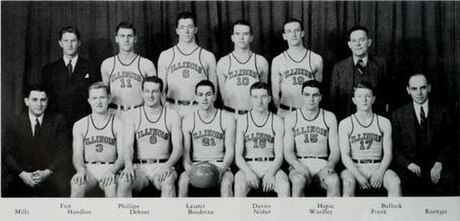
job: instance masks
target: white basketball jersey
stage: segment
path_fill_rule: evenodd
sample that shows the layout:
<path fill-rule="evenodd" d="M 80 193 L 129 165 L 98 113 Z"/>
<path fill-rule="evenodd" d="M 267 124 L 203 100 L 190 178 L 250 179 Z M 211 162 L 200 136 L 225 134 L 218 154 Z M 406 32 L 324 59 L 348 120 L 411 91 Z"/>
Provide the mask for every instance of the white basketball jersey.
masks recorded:
<path fill-rule="evenodd" d="M 143 101 L 142 96 L 142 84 L 144 76 L 140 69 L 140 59 L 146 59 L 138 55 L 133 59 L 131 63 L 127 64 L 123 64 L 119 59 L 118 55 L 113 56 L 114 60 L 114 66 L 112 71 L 109 77 L 109 85 L 112 98 L 112 103 L 119 105 L 128 106 L 133 106 L 142 104 Z"/>
<path fill-rule="evenodd" d="M 198 82 L 208 79 L 208 74 L 201 61 L 201 53 L 203 49 L 201 47 L 197 47 L 195 50 L 188 54 L 181 52 L 177 45 L 172 48 L 173 53 L 173 57 L 171 62 L 167 70 L 167 77 L 168 97 L 178 100 L 183 100 L 190 101 L 194 100 L 195 96 L 195 87 Z"/>
<path fill-rule="evenodd" d="M 306 119 L 301 109 L 296 109 L 296 122 L 294 128 L 295 152 L 298 157 L 310 156 L 319 157 L 328 157 L 328 137 L 329 129 L 325 121 L 324 114 L 324 110 L 320 109 L 317 115 L 314 119 L 310 120 Z"/>
<path fill-rule="evenodd" d="M 254 121 L 252 115 L 252 111 L 246 113 L 246 118 L 247 126 L 246 130 L 244 134 L 244 158 L 272 157 L 275 157 L 274 150 L 274 142 L 275 134 L 273 128 L 273 113 L 270 112 L 266 119 L 262 125 L 257 125 Z"/>
<path fill-rule="evenodd" d="M 382 133 L 378 121 L 378 115 L 374 114 L 371 123 L 367 126 L 362 125 L 358 120 L 354 114 L 349 117 L 350 121 L 351 119 L 352 130 L 349 136 L 349 140 L 351 149 L 351 155 L 352 159 L 367 159 L 378 160 L 382 159 L 382 153 L 383 149 L 382 142 Z"/>
<path fill-rule="evenodd" d="M 251 85 L 255 83 L 260 81 L 260 74 L 257 68 L 256 60 L 257 54 L 252 53 L 248 60 L 244 62 L 240 62 L 234 55 L 235 54 L 231 53 L 227 55 L 229 62 L 229 69 L 225 75 L 226 79 L 225 84 L 225 93 L 227 97 L 225 101 L 225 105 L 230 107 L 234 109 L 245 110 L 249 110 L 251 107 L 249 90 Z"/>
<path fill-rule="evenodd" d="M 194 118 L 194 125 L 192 131 L 192 161 L 217 160 L 223 160 L 224 154 L 224 140 L 225 136 L 222 127 L 222 111 L 218 109 L 217 110 L 212 120 L 208 122 L 204 121 L 201 117 L 198 110 L 195 111 L 193 116 Z"/>
<path fill-rule="evenodd" d="M 145 111 L 144 105 L 135 109 L 136 112 L 139 113 L 139 122 L 138 127 L 136 131 L 136 141 L 137 145 L 136 152 L 137 159 L 169 159 L 171 152 L 171 135 L 166 123 L 166 107 L 163 107 L 162 111 L 160 115 L 157 119 L 149 119 Z"/>
<path fill-rule="evenodd" d="M 117 149 L 116 138 L 114 134 L 113 129 L 114 116 L 111 114 L 106 124 L 101 128 L 97 128 L 93 120 L 91 115 L 87 115 L 87 131 L 84 137 L 83 143 L 84 147 L 84 158 L 86 162 L 115 162 L 118 156 Z"/>
<path fill-rule="evenodd" d="M 281 92 L 281 96 L 280 100 L 281 104 L 287 105 L 299 108 L 303 106 L 303 98 L 301 90 L 303 83 L 307 81 L 316 79 L 314 74 L 317 71 L 312 68 L 311 60 L 311 56 L 312 52 L 309 50 L 307 50 L 301 60 L 297 61 L 292 58 L 287 51 L 282 53 L 284 60 L 284 66 L 282 70 L 280 88 Z"/>

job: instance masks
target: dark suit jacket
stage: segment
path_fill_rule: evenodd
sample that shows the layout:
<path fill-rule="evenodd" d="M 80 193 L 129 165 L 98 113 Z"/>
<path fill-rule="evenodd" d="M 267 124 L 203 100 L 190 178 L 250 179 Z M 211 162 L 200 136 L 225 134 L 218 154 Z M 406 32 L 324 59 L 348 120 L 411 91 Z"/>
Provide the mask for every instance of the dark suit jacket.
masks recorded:
<path fill-rule="evenodd" d="M 62 113 L 69 124 L 68 126 L 69 130 L 73 124 L 78 120 L 87 115 L 91 112 L 90 107 L 87 101 L 87 88 L 93 83 L 97 81 L 101 81 L 101 77 L 100 72 L 96 70 L 94 65 L 80 55 L 79 57 L 71 77 L 69 76 L 67 68 L 62 58 L 54 62 L 47 65 L 42 69 L 41 76 L 39 81 L 48 89 L 49 104 L 48 109 L 50 111 Z"/>
<path fill-rule="evenodd" d="M 18 182 L 19 178 L 18 176 L 22 171 L 31 172 L 38 170 L 49 169 L 53 171 L 52 177 L 66 177 L 65 174 L 69 174 L 71 165 L 70 156 L 71 151 L 70 146 L 70 142 L 65 130 L 66 124 L 63 116 L 46 112 L 43 119 L 39 135 L 35 138 L 33 137 L 28 112 L 24 112 L 15 118 L 15 121 L 6 127 L 2 132 L 2 163 L 5 169 L 1 171 L 9 174 L 2 174 L 2 178 L 11 177 L 15 180 L 11 183 L 23 184 L 23 181 Z M 56 185 L 59 186 L 68 185 L 69 180 L 58 179 L 57 181 L 63 183 Z M 11 186 L 13 192 L 24 187 Z M 58 190 L 53 190 L 55 194 L 63 189 Z M 53 183 L 53 188 L 56 187 Z"/>
<path fill-rule="evenodd" d="M 453 150 L 452 143 L 452 131 L 450 127 L 449 111 L 447 109 L 437 105 L 430 100 L 427 121 L 427 128 L 428 132 L 426 133 L 427 145 L 427 149 L 421 149 L 417 144 L 417 133 L 416 131 L 419 125 L 412 102 L 396 110 L 392 115 L 393 137 L 393 149 L 395 157 L 395 163 L 402 169 L 406 169 L 408 165 L 412 162 L 420 166 L 422 170 L 429 171 L 433 166 L 436 161 L 443 163 L 443 169 L 448 168 L 448 164 L 452 162 L 452 157 L 456 157 Z"/>
<path fill-rule="evenodd" d="M 336 115 L 339 121 L 355 112 L 355 107 L 351 99 L 353 95 L 353 86 L 354 67 L 353 58 L 351 57 L 339 62 L 334 65 L 331 78 L 329 94 L 329 104 L 331 109 Z M 372 80 L 371 83 L 375 89 L 375 94 L 377 97 L 373 107 L 374 112 L 385 116 L 385 106 L 387 102 L 385 94 L 389 93 L 387 86 L 388 78 L 386 72 L 386 61 L 382 58 L 369 56 L 368 62 L 365 69 L 366 73 L 370 75 Z"/>

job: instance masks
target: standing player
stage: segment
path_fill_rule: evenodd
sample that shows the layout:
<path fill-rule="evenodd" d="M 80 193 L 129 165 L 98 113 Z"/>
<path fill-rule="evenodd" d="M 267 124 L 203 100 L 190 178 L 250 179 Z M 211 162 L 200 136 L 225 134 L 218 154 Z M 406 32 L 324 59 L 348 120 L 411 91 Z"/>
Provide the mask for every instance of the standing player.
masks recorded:
<path fill-rule="evenodd" d="M 189 12 L 184 12 L 179 14 L 176 20 L 176 33 L 179 37 L 178 44 L 162 52 L 159 57 L 158 64 L 158 72 L 159 76 L 165 83 L 166 101 L 170 103 L 170 106 L 177 110 L 182 117 L 194 110 L 194 95 L 195 85 L 202 80 L 209 80 L 215 85 L 217 85 L 216 68 L 216 59 L 212 53 L 198 46 L 195 39 L 198 29 L 194 15 Z"/>
<path fill-rule="evenodd" d="M 144 105 L 124 113 L 123 118 L 125 122 L 125 149 L 124 156 L 125 168 L 121 173 L 118 185 L 118 197 L 132 197 L 132 189 L 139 191 L 145 188 L 151 183 L 158 189 L 161 190 L 161 197 L 176 197 L 175 182 L 177 175 L 174 166 L 180 157 L 182 152 L 182 142 L 181 119 L 176 111 L 165 107 L 161 104 L 161 100 L 163 88 L 163 84 L 162 80 L 155 76 L 151 76 L 144 79 L 142 86 Z M 133 163 L 133 158 L 134 152 L 136 156 Z M 133 148 L 134 143 L 136 143 L 135 151 Z"/>
<path fill-rule="evenodd" d="M 109 87 L 112 95 L 112 99 L 109 108 L 117 110 L 117 115 L 122 113 L 118 111 L 124 111 L 138 107 L 142 104 L 142 92 L 141 85 L 145 77 L 156 75 L 156 70 L 154 64 L 149 60 L 136 54 L 134 47 L 137 40 L 136 34 L 136 30 L 132 24 L 125 22 L 121 22 L 117 27 L 115 40 L 118 45 L 119 53 L 104 60 L 101 66 L 101 73 L 103 82 Z"/>
<path fill-rule="evenodd" d="M 339 125 L 339 141 L 342 159 L 343 163 L 346 168 L 341 174 L 343 185 L 343 196 L 354 196 L 355 192 L 356 183 L 358 183 L 360 189 L 377 189 L 383 186 L 388 192 L 388 196 L 401 196 L 401 191 L 400 180 L 396 173 L 388 168 L 392 159 L 392 127 L 388 119 L 373 113 L 372 108 L 375 98 L 373 91 L 372 86 L 366 82 L 361 82 L 355 86 L 352 100 L 357 109 L 356 113 L 342 120 Z"/>
<path fill-rule="evenodd" d="M 250 45 L 253 40 L 252 27 L 247 21 L 239 20 L 234 23 L 233 28 L 233 33 L 231 37 L 234 47 L 233 52 L 221 58 L 217 64 L 217 77 L 224 104 L 224 110 L 231 112 L 237 115 L 247 113 L 251 106 L 250 102 L 249 87 L 256 82 L 260 81 L 267 83 L 268 73 L 268 62 L 264 57 L 251 51 Z"/>
<path fill-rule="evenodd" d="M 199 82 L 196 86 L 196 99 L 199 108 L 186 116 L 183 121 L 184 147 L 184 155 L 183 161 L 185 170 L 180 177 L 179 182 L 179 197 L 188 197 L 189 173 L 193 163 L 207 161 L 217 166 L 219 173 L 220 191 L 222 197 L 229 197 L 233 196 L 232 188 L 233 180 L 233 175 L 229 168 L 233 160 L 234 154 L 234 136 L 235 124 L 233 118 L 229 115 L 214 107 L 214 102 L 216 98 L 215 88 L 212 82 L 206 80 Z"/>
<path fill-rule="evenodd" d="M 327 190 L 327 196 L 332 197 L 336 197 L 340 196 L 340 180 L 334 169 L 339 159 L 340 154 L 338 145 L 337 122 L 336 118 L 334 114 L 319 107 L 320 102 L 322 99 L 321 83 L 314 80 L 305 82 L 302 86 L 302 94 L 304 97 L 305 105 L 285 117 L 285 136 L 284 141 L 285 147 L 284 151 L 286 160 L 291 166 L 289 177 L 292 184 L 292 197 L 304 196 L 305 186 L 309 187 L 312 182 L 317 182 L 323 189 Z"/>
<path fill-rule="evenodd" d="M 283 139 L 284 129 L 282 119 L 268 111 L 268 104 L 271 99 L 270 91 L 268 85 L 262 82 L 257 82 L 250 87 L 250 94 L 253 107 L 246 115 L 238 116 L 237 123 L 236 143 L 235 146 L 236 151 L 235 156 L 236 164 L 240 169 L 235 176 L 235 196 L 240 197 L 246 197 L 250 190 L 262 188 L 263 192 L 275 191 L 279 197 L 289 197 L 290 191 L 288 177 L 280 168 L 283 162 Z"/>
<path fill-rule="evenodd" d="M 88 90 L 89 96 L 88 101 L 92 109 L 92 113 L 76 122 L 73 128 L 73 160 L 74 166 L 77 172 L 73 177 L 71 181 L 71 197 L 84 197 L 87 192 L 97 186 L 104 191 L 106 197 L 115 197 L 117 188 L 116 183 L 116 175 L 123 165 L 122 149 L 123 141 L 123 126 L 121 121 L 108 112 L 108 103 L 110 98 L 110 94 L 106 85 L 101 82 L 96 82 L 90 86 Z"/>
<path fill-rule="evenodd" d="M 271 80 L 273 93 L 273 99 L 275 104 L 278 109 L 278 115 L 283 118 L 291 111 L 304 106 L 304 99 L 302 98 L 301 89 L 302 85 L 305 81 L 312 80 L 322 81 L 323 62 L 321 56 L 305 48 L 303 44 L 303 38 L 305 34 L 303 29 L 303 25 L 298 19 L 289 19 L 284 25 L 283 39 L 287 41 L 289 48 L 285 51 L 273 59 L 272 64 Z"/>

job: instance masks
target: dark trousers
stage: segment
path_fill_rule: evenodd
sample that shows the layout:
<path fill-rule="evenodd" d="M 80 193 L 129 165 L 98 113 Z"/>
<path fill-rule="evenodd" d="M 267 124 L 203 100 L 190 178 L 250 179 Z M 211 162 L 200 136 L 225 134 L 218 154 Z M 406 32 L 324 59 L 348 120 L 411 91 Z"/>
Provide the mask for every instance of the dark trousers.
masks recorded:
<path fill-rule="evenodd" d="M 431 168 L 427 169 L 428 168 L 422 169 L 422 173 L 421 177 L 417 177 L 416 175 L 406 168 L 399 170 L 399 174 L 401 181 L 403 196 L 450 196 L 458 194 L 457 187 L 455 184 L 455 175 L 444 168 L 441 173 L 441 178 L 437 184 L 432 183 L 430 172 Z"/>

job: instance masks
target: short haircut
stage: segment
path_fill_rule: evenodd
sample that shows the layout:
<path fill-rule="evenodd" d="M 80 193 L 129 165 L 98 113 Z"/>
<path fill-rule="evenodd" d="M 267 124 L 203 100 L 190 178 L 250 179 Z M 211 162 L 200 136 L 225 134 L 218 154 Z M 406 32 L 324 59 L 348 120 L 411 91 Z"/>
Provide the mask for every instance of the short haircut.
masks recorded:
<path fill-rule="evenodd" d="M 366 27 L 362 26 L 356 26 L 352 27 L 351 29 L 349 29 L 348 33 L 348 37 L 350 41 L 351 34 L 355 31 L 356 31 L 360 30 L 365 32 L 368 39 L 369 38 L 370 38 L 369 34 L 369 30 Z"/>
<path fill-rule="evenodd" d="M 236 25 L 241 25 L 248 26 L 250 29 L 250 33 L 252 36 L 252 27 L 250 23 L 248 21 L 244 20 L 238 20 L 235 22 L 234 23 L 232 27 L 232 34 L 234 31 L 234 29 Z"/>
<path fill-rule="evenodd" d="M 372 94 L 375 96 L 374 88 L 372 84 L 368 82 L 362 81 L 362 82 L 355 84 L 353 88 L 353 97 L 354 97 L 356 90 L 361 88 L 362 89 L 367 89 L 371 90 Z"/>
<path fill-rule="evenodd" d="M 271 92 L 270 88 L 267 83 L 263 82 L 257 82 L 253 84 L 252 84 L 250 88 L 250 95 L 252 95 L 252 90 L 259 89 L 265 89 L 267 92 L 269 96 L 271 96 Z"/>
<path fill-rule="evenodd" d="M 215 89 L 214 85 L 211 81 L 207 80 L 204 80 L 200 81 L 200 82 L 196 84 L 195 89 L 195 94 L 197 94 L 197 89 L 202 86 L 207 86 L 211 87 L 213 94 L 215 94 Z"/>
<path fill-rule="evenodd" d="M 295 18 L 289 18 L 283 25 L 283 34 L 284 32 L 284 26 L 285 28 L 286 24 L 291 23 L 299 23 L 301 30 L 302 32 L 304 29 L 303 24 L 304 23 L 299 20 Z"/>
<path fill-rule="evenodd" d="M 25 90 L 24 97 L 25 98 L 29 98 L 31 92 L 34 91 L 45 92 L 46 96 L 48 97 L 47 89 L 42 85 L 38 84 L 34 84 L 27 86 Z"/>
<path fill-rule="evenodd" d="M 320 82 L 316 80 L 311 80 L 307 81 L 302 84 L 302 88 L 301 92 L 305 91 L 304 90 L 304 88 L 308 87 L 317 88 L 319 89 L 320 94 L 322 94 L 322 90 L 323 91 L 321 82 Z"/>
<path fill-rule="evenodd" d="M 78 29 L 74 26 L 66 26 L 62 28 L 59 31 L 59 40 L 61 40 L 63 35 L 66 33 L 70 33 L 74 34 L 77 38 L 79 41 L 80 39 L 80 33 Z"/>
<path fill-rule="evenodd" d="M 89 97 L 89 92 L 92 90 L 99 89 L 103 89 L 105 90 L 107 95 L 108 95 L 109 97 L 110 93 L 108 86 L 103 83 L 104 82 L 99 81 L 94 83 L 88 87 L 88 95 Z"/>
<path fill-rule="evenodd" d="M 164 85 L 163 80 L 156 76 L 149 76 L 145 78 L 144 79 L 142 83 L 142 89 L 144 89 L 144 86 L 146 82 L 150 82 L 159 84 L 160 86 L 160 91 L 163 92 Z"/>
<path fill-rule="evenodd" d="M 117 26 L 116 28 L 116 32 L 117 34 L 120 29 L 129 29 L 133 30 L 133 33 L 136 37 L 137 33 L 136 30 L 133 24 L 128 22 L 122 21 L 124 22 L 120 22 Z"/>
<path fill-rule="evenodd" d="M 416 76 L 421 76 L 425 77 L 427 84 L 427 85 L 431 84 L 428 82 L 430 82 L 427 76 L 423 73 L 417 72 L 418 73 L 414 73 L 409 76 L 407 80 L 407 85 L 409 88 L 409 83 L 410 79 L 411 79 Z"/>
<path fill-rule="evenodd" d="M 176 28 L 177 28 L 179 24 L 179 20 L 182 19 L 192 19 L 194 26 L 197 26 L 196 19 L 195 15 L 193 13 L 186 11 L 181 13 L 177 16 L 176 21 Z"/>

